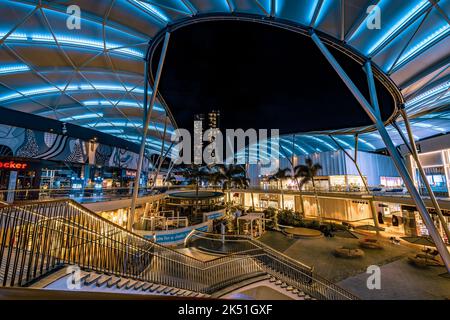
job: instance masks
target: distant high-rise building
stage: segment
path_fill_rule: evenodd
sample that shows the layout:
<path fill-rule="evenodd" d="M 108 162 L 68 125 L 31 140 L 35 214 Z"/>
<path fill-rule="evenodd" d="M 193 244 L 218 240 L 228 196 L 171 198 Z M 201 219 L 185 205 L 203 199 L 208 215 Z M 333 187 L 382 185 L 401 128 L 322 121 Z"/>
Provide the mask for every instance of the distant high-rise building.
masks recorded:
<path fill-rule="evenodd" d="M 208 113 L 208 129 L 220 129 L 220 111 L 217 110 L 213 110 Z"/>
<path fill-rule="evenodd" d="M 203 137 L 204 132 L 209 129 L 215 129 L 220 130 L 220 111 L 216 110 L 212 110 L 205 115 L 204 113 L 194 115 L 194 133 L 199 134 Z M 200 159 L 203 149 L 203 141 L 196 141 L 194 148 L 194 158 Z M 213 142 L 214 140 L 214 134 L 210 131 L 206 141 Z"/>
<path fill-rule="evenodd" d="M 205 114 L 201 113 L 203 114 L 195 114 L 194 117 L 194 121 L 200 121 L 202 125 L 202 128 L 204 131 L 206 126 L 207 122 L 206 124 L 206 119 Z"/>

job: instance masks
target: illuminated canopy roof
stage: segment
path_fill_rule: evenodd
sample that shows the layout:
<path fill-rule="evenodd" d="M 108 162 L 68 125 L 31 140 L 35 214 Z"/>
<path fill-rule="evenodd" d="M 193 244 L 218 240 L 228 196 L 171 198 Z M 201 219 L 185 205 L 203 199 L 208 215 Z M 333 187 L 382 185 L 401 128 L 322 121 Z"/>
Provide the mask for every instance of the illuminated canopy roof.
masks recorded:
<path fill-rule="evenodd" d="M 306 30 L 311 27 L 330 41 L 360 57 L 369 58 L 400 89 L 408 113 L 412 118 L 414 134 L 421 139 L 450 131 L 449 91 L 450 83 L 450 19 L 450 0 L 416 0 L 412 1 L 386 0 L 155 0 L 148 1 L 130 0 L 112 0 L 44 1 L 16 1 L 0 0 L 0 106 L 85 126 L 138 143 L 142 128 L 142 115 L 144 59 L 148 49 L 152 52 L 167 27 L 181 26 L 198 19 L 241 18 L 280 25 L 288 29 Z M 343 131 L 296 135 L 294 145 L 291 137 L 284 137 L 286 150 L 300 154 L 337 149 L 328 134 L 335 134 L 344 147 L 353 146 L 353 133 L 365 128 L 349 128 L 347 136 Z M 149 149 L 159 150 L 166 120 L 169 135 L 176 125 L 171 117 L 163 100 L 159 98 L 150 126 Z M 385 147 L 376 133 L 360 133 L 360 146 L 362 150 L 374 151 Z M 81 8 L 81 30 L 67 29 L 67 7 L 74 4 Z M 367 8 L 371 5 L 378 5 L 381 11 L 381 29 L 367 29 Z M 389 126 L 394 142 L 401 144 L 397 133 Z"/>

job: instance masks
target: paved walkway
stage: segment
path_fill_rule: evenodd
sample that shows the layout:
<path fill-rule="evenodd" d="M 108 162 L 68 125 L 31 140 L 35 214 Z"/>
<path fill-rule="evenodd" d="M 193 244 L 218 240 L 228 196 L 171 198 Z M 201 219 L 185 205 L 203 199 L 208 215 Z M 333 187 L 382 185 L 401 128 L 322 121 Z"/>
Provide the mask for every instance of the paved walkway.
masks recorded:
<path fill-rule="evenodd" d="M 397 261 L 381 266 L 381 290 L 369 290 L 366 284 L 369 274 L 363 273 L 357 275 L 346 279 L 337 283 L 343 288 L 353 293 L 362 299 L 373 300 L 373 299 L 382 300 L 393 300 L 397 299 L 416 300 L 427 300 L 450 299 L 450 279 L 438 276 L 446 271 L 444 267 L 431 267 L 427 269 L 421 269 L 411 266 L 405 258 Z"/>
<path fill-rule="evenodd" d="M 338 238 L 340 237 L 313 239 L 290 239 L 281 233 L 268 231 L 259 240 L 301 262 L 314 267 L 318 274 L 342 286 L 363 299 L 439 299 L 450 298 L 450 280 L 438 275 L 445 272 L 444 268 L 438 267 L 426 269 L 419 269 L 408 264 L 405 258 L 410 254 L 415 253 L 421 248 L 408 246 L 392 244 L 388 241 L 384 241 L 385 250 L 374 250 L 364 249 L 365 257 L 358 259 L 347 259 L 335 257 L 333 251 L 337 246 L 358 247 L 358 239 Z M 366 284 L 368 275 L 365 270 L 371 265 L 381 266 L 382 290 L 368 290 Z"/>

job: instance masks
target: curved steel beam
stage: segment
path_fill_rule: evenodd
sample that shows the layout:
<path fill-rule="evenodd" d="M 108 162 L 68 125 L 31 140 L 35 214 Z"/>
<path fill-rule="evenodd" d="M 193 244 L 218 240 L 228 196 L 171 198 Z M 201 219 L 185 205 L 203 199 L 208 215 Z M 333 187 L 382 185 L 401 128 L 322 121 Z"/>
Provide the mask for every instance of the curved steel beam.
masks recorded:
<path fill-rule="evenodd" d="M 149 62 L 149 83 L 153 85 L 154 77 L 152 67 L 156 50 L 164 38 L 165 32 L 173 32 L 184 27 L 199 23 L 219 21 L 243 21 L 263 24 L 294 32 L 301 35 L 310 36 L 312 29 L 310 27 L 284 19 L 266 17 L 259 15 L 234 12 L 233 14 L 201 14 L 183 19 L 179 21 L 169 25 L 163 29 L 150 41 L 147 53 L 147 59 Z M 392 114 L 385 122 L 386 125 L 395 120 L 399 115 L 399 106 L 404 103 L 404 99 L 399 89 L 389 76 L 384 72 L 378 66 L 374 65 L 373 71 L 376 78 L 392 95 L 394 102 L 394 109 Z M 344 42 L 334 38 L 320 31 L 314 31 L 324 43 L 342 52 L 362 66 L 365 62 L 366 58 L 362 53 L 358 52 Z M 355 129 L 346 133 L 361 133 L 375 131 L 376 129 L 374 125 L 370 125 L 361 130 Z M 160 93 L 158 93 L 158 99 L 163 99 Z"/>

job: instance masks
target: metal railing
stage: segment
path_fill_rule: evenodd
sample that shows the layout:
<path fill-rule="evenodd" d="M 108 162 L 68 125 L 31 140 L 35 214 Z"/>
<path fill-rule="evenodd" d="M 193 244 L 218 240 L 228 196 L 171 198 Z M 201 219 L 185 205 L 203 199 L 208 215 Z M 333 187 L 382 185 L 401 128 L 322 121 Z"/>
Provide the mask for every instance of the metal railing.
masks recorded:
<path fill-rule="evenodd" d="M 80 203 L 85 203 L 109 201 L 113 200 L 128 199 L 132 196 L 132 188 L 128 187 L 111 187 L 99 189 L 91 187 L 86 187 L 81 189 L 63 188 L 54 188 L 50 189 L 46 188 L 5 190 L 0 190 L 0 201 L 7 202 L 39 201 L 44 200 L 65 199 L 70 198 L 75 200 Z M 139 197 L 149 196 L 167 192 L 168 190 L 191 189 L 187 186 L 166 186 L 162 187 L 156 187 L 152 188 L 148 187 L 139 187 Z"/>
<path fill-rule="evenodd" d="M 210 293 L 263 272 L 255 261 L 239 255 L 232 255 L 205 262 L 185 255 L 177 251 L 162 246 L 134 234 L 104 219 L 72 200 L 50 200 L 48 201 L 6 206 L 0 208 L 0 256 L 1 260 L 0 277 L 0 286 L 24 286 L 63 265 L 72 264 L 86 269 L 144 281 L 152 282 L 199 292 Z"/>
<path fill-rule="evenodd" d="M 259 242 L 236 236 L 235 240 L 247 244 L 245 250 L 232 250 L 223 256 L 209 261 L 203 261 L 155 243 L 132 233 L 95 214 L 73 200 L 65 199 L 26 203 L 0 207 L 0 286 L 24 286 L 64 265 L 77 265 L 84 269 L 145 281 L 162 284 L 183 289 L 210 294 L 250 278 L 267 273 L 271 274 L 319 299 L 355 299 L 356 297 L 327 281 L 313 274 L 310 268 L 282 254 Z M 201 237 L 218 241 L 217 235 L 193 233 L 191 240 Z"/>
<path fill-rule="evenodd" d="M 282 253 L 259 241 L 246 236 L 234 235 L 222 235 L 203 232 L 196 230 L 191 233 L 186 241 L 187 245 L 196 247 L 202 250 L 225 254 L 244 254 L 249 256 L 259 263 L 263 270 L 269 274 L 306 293 L 318 299 L 333 300 L 354 300 L 358 299 L 356 296 L 318 275 L 314 273 L 312 268 Z"/>

